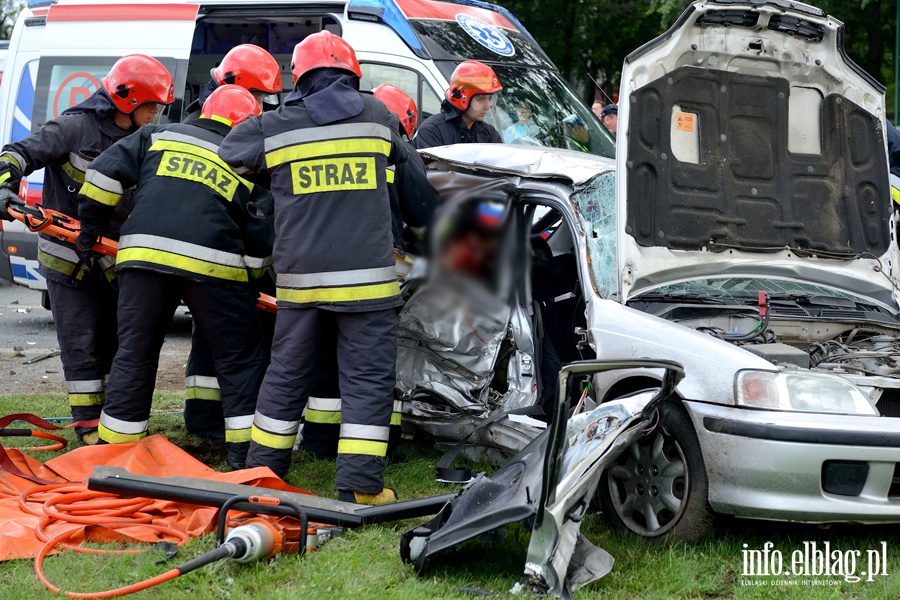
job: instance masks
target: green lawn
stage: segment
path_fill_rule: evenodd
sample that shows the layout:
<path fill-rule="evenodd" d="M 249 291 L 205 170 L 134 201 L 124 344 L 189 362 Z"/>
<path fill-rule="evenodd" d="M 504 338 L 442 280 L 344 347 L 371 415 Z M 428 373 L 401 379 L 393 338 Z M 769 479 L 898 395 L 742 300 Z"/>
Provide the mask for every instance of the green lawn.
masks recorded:
<path fill-rule="evenodd" d="M 610 552 L 617 560 L 611 574 L 574 594 L 578 599 L 722 598 L 900 598 L 899 526 L 817 528 L 809 526 L 723 519 L 714 537 L 692 546 L 664 547 L 608 531 L 600 515 L 590 514 L 581 529 L 594 543 Z M 400 562 L 399 535 L 416 524 L 408 521 L 351 530 L 308 556 L 282 555 L 272 562 L 246 565 L 219 562 L 132 597 L 207 600 L 255 598 L 276 599 L 318 598 L 391 599 L 504 597 L 522 574 L 529 533 L 521 526 L 511 527 L 507 539 L 488 545 L 473 542 L 438 556 L 425 576 L 419 578 L 411 567 Z M 866 550 L 881 548 L 880 541 L 887 541 L 887 576 L 854 583 L 839 577 L 742 577 L 744 547 L 761 550 L 766 542 L 772 542 L 788 566 L 792 551 L 802 550 L 804 542 L 830 543 L 832 550 L 862 552 L 857 572 L 865 570 Z M 76 592 L 97 591 L 123 586 L 155 575 L 213 548 L 215 539 L 210 536 L 188 543 L 168 565 L 156 565 L 163 555 L 154 552 L 128 557 L 68 553 L 47 559 L 46 572 L 53 583 Z M 387 467 L 385 478 L 406 499 L 453 491 L 453 487 L 435 483 L 433 467 L 441 454 L 424 443 L 407 442 L 403 449 L 409 461 Z M 22 560 L 0 563 L 0 598 L 18 599 L 52 597 L 34 576 L 33 561 Z M 334 497 L 332 486 L 333 464 L 316 460 L 297 452 L 287 482 L 325 496 Z M 151 419 L 151 433 L 161 433 L 216 468 L 225 468 L 220 453 L 183 432 L 179 414 L 161 414 Z M 69 411 L 62 396 L 0 397 L 0 414 L 31 412 L 46 417 L 66 416 Z M 183 405 L 179 396 L 162 393 L 154 403 L 154 411 L 175 412 Z M 40 460 L 50 459 L 55 453 L 38 453 Z M 5 439 L 4 445 L 22 445 L 15 439 Z"/>

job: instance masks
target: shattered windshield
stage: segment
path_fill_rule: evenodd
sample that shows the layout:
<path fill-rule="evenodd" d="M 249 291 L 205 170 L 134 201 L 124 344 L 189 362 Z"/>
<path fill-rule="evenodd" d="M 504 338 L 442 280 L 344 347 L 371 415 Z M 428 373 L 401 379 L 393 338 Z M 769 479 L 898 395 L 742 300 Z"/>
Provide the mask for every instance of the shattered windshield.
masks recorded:
<path fill-rule="evenodd" d="M 615 158 L 615 142 L 610 134 L 589 109 L 555 71 L 505 64 L 491 64 L 504 89 L 497 95 L 496 105 L 485 120 L 497 129 L 505 143 L 524 145 L 551 147 L 589 153 L 611 158 Z M 448 78 L 456 66 L 457 62 L 439 62 L 438 65 Z"/>
<path fill-rule="evenodd" d="M 601 298 L 610 298 L 618 293 L 616 246 L 615 173 L 611 171 L 600 175 L 578 188 L 572 197 L 579 223 L 586 236 L 591 269 L 595 285 Z"/>
<path fill-rule="evenodd" d="M 749 299 L 756 299 L 759 291 L 764 291 L 773 297 L 807 297 L 816 296 L 848 299 L 858 303 L 871 304 L 870 300 L 818 285 L 791 280 L 763 278 L 707 278 L 662 286 L 641 294 L 638 298 L 655 295 L 707 297 L 743 302 Z"/>

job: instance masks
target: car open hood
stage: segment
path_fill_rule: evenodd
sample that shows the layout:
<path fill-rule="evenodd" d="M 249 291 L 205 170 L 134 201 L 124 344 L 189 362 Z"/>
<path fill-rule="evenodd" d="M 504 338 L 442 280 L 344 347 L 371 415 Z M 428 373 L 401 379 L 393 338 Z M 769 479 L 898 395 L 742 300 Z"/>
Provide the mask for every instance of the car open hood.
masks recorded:
<path fill-rule="evenodd" d="M 620 302 L 660 285 L 702 277 L 747 275 L 792 278 L 860 294 L 896 308 L 894 265 L 896 261 L 884 125 L 884 88 L 844 55 L 842 23 L 805 4 L 780 0 L 761 2 L 712 0 L 693 3 L 669 31 L 627 56 L 623 70 L 617 148 L 617 195 Z"/>

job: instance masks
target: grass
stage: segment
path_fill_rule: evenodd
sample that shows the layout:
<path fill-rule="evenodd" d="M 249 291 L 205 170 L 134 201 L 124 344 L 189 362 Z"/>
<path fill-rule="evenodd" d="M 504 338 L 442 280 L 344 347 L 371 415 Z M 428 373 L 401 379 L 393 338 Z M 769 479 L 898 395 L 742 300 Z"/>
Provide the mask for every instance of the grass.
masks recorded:
<path fill-rule="evenodd" d="M 666 547 L 607 530 L 601 516 L 591 512 L 582 524 L 582 532 L 594 543 L 610 552 L 617 560 L 610 575 L 574 593 L 577 599 L 713 598 L 900 598 L 900 559 L 895 542 L 900 531 L 897 526 L 838 526 L 826 530 L 811 526 L 723 519 L 714 536 L 692 546 Z M 522 574 L 529 533 L 523 526 L 510 526 L 508 538 L 486 545 L 473 541 L 436 557 L 427 573 L 421 577 L 399 559 L 399 535 L 417 525 L 415 520 L 360 528 L 348 532 L 307 556 L 283 555 L 270 562 L 245 565 L 223 562 L 208 566 L 133 597 L 201 600 L 238 599 L 312 599 L 353 598 L 392 599 L 504 597 Z M 866 550 L 880 548 L 880 541 L 887 541 L 888 576 L 855 583 L 836 577 L 743 577 L 743 548 L 762 549 L 765 542 L 773 542 L 789 564 L 791 552 L 803 548 L 804 541 L 829 542 L 833 550 L 861 550 L 864 564 Z M 167 566 L 155 564 L 163 557 L 157 551 L 129 557 L 67 553 L 47 559 L 46 571 L 51 581 L 73 591 L 98 591 L 130 584 L 163 572 L 215 547 L 212 535 L 189 542 Z M 397 488 L 402 498 L 422 497 L 455 489 L 435 482 L 433 467 L 441 454 L 425 443 L 407 442 L 402 449 L 410 460 L 386 468 L 386 481 Z M 34 576 L 32 560 L 0 562 L 0 599 L 43 598 L 52 596 Z M 288 483 L 333 498 L 333 464 L 299 452 L 287 477 Z M 184 432 L 179 414 L 161 414 L 151 418 L 151 433 L 162 433 L 211 466 L 224 469 L 221 453 Z M 66 416 L 69 410 L 62 396 L 37 395 L 0 397 L 0 415 L 26 411 L 45 416 Z M 178 411 L 184 403 L 178 395 L 162 394 L 154 402 L 154 411 Z M 10 437 L 1 441 L 10 446 L 32 444 Z M 39 453 L 41 461 L 51 458 L 57 453 Z M 784 578 L 797 585 L 783 584 Z"/>

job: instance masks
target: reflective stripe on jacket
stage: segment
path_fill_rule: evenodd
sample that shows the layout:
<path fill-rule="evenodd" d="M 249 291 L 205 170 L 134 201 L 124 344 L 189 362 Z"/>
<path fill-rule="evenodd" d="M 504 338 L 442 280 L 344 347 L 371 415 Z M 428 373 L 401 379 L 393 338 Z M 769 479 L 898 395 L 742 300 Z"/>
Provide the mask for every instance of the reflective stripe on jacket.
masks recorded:
<path fill-rule="evenodd" d="M 80 213 L 83 230 L 102 235 L 111 209 L 117 205 L 125 189 L 136 185 L 131 214 L 122 228 L 117 259 L 117 268 L 141 268 L 188 277 L 196 280 L 241 283 L 248 282 L 248 268 L 260 269 L 269 264 L 273 231 L 270 219 L 271 199 L 269 193 L 240 177 L 217 156 L 218 145 L 230 129 L 227 125 L 202 118 L 192 123 L 147 127 L 118 144 L 94 161 L 85 177 Z"/>
<path fill-rule="evenodd" d="M 388 165 L 405 161 L 410 151 L 390 126 L 390 115 L 385 106 L 368 94 L 360 94 L 364 108 L 359 115 L 317 127 L 309 116 L 302 100 L 290 101 L 278 109 L 248 120 L 235 127 L 220 146 L 219 155 L 238 172 L 268 172 L 275 201 L 275 243 L 273 261 L 277 277 L 277 295 L 279 306 L 316 306 L 338 311 L 359 311 L 378 310 L 400 306 L 399 287 L 395 272 L 386 173 Z"/>

